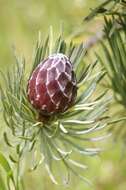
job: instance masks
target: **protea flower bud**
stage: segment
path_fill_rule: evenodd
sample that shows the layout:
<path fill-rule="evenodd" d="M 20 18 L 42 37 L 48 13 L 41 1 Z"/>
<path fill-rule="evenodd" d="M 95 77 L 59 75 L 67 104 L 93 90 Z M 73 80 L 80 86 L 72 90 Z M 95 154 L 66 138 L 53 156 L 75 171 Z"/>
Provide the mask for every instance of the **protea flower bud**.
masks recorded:
<path fill-rule="evenodd" d="M 40 63 L 33 72 L 30 79 L 28 83 L 28 97 L 30 102 L 33 106 L 35 108 L 41 112 L 43 114 L 47 115 L 65 111 L 74 103 L 77 93 L 77 84 L 75 74 L 71 63 L 67 56 L 63 55 L 65 54 L 57 53 L 59 54 L 54 54 L 50 56 L 45 60 Z"/>

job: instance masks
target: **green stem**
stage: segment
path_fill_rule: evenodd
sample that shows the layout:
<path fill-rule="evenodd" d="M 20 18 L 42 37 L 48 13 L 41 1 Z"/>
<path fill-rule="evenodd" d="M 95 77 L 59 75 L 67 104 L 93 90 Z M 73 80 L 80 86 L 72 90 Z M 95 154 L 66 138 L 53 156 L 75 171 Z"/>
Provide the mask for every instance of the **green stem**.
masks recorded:
<path fill-rule="evenodd" d="M 20 154 L 19 156 L 17 166 L 17 170 L 16 183 L 16 190 L 19 190 L 19 178 L 20 166 Z"/>

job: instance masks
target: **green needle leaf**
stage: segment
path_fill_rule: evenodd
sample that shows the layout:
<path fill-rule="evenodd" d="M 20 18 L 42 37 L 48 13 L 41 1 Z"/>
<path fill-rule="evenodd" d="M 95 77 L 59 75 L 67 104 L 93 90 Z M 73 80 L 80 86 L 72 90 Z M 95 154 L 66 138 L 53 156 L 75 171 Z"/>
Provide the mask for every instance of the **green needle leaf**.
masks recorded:
<path fill-rule="evenodd" d="M 8 181 L 8 187 L 9 185 L 10 179 L 13 183 L 15 187 L 15 185 L 14 178 L 12 169 L 11 168 L 9 163 L 5 157 L 1 152 L 0 155 L 0 164 L 3 168 L 5 170 Z"/>

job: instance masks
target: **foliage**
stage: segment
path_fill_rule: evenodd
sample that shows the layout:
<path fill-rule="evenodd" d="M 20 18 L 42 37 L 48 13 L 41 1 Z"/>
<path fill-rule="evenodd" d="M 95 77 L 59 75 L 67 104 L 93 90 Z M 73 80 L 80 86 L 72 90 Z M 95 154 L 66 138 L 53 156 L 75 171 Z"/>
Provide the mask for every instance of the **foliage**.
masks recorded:
<path fill-rule="evenodd" d="M 119 21 L 118 19 L 118 23 L 117 23 L 115 19 L 111 19 L 109 20 L 105 18 L 105 25 L 104 29 L 109 47 L 106 46 L 104 42 L 101 42 L 106 56 L 107 61 L 107 65 L 106 63 L 105 66 L 108 72 L 108 75 L 111 81 L 112 85 L 112 87 L 116 93 L 115 92 L 115 97 L 119 103 L 120 103 L 125 106 L 126 105 L 125 92 L 125 84 L 126 70 L 125 66 L 126 50 L 125 42 L 126 34 L 126 28 L 125 21 L 126 23 L 126 18 L 122 19 L 122 17 L 121 16 Z M 119 32 L 117 28 L 117 24 L 121 22 L 122 28 L 123 26 L 122 32 Z M 113 28 L 113 23 L 115 24 Z M 120 96 L 117 95 L 119 94 Z"/>
<path fill-rule="evenodd" d="M 98 52 L 96 55 L 99 61 L 100 61 L 107 72 L 107 77 L 108 75 L 109 80 L 105 81 L 105 85 L 113 90 L 115 100 L 114 107 L 116 103 L 119 103 L 124 109 L 119 108 L 116 110 L 110 112 L 113 112 L 113 117 L 115 116 L 119 124 L 117 127 L 114 127 L 115 136 L 114 137 L 116 138 L 121 136 L 121 140 L 122 138 L 124 143 L 126 138 L 125 128 L 123 128 L 123 125 L 125 125 L 125 119 L 126 121 L 125 112 L 126 101 L 125 94 L 125 87 L 126 83 L 125 80 L 126 72 L 125 74 L 126 68 L 125 64 L 126 52 L 126 48 L 125 44 L 126 34 L 126 2 L 125 0 L 106 0 L 94 9 L 92 9 L 91 13 L 83 20 L 88 21 L 89 21 L 95 17 L 96 16 L 100 15 L 104 16 L 104 28 L 102 32 L 101 30 L 101 38 L 97 40 L 96 38 L 95 42 L 101 41 L 102 48 L 104 55 L 101 56 Z M 116 107 L 118 106 L 117 104 Z"/>
<path fill-rule="evenodd" d="M 83 43 L 77 46 L 75 46 L 72 42 L 68 44 L 63 40 L 62 36 L 59 36 L 55 43 L 53 42 L 52 31 L 51 30 L 51 35 L 48 36 L 45 42 L 41 42 L 40 34 L 35 49 L 33 59 L 33 64 L 29 73 L 26 73 L 25 65 L 27 66 L 24 58 L 19 59 L 16 55 L 16 64 L 11 71 L 6 74 L 3 74 L 3 78 L 5 83 L 5 88 L 1 87 L 1 94 L 3 109 L 3 115 L 5 122 L 8 127 L 4 133 L 4 139 L 10 150 L 16 148 L 14 155 L 9 155 L 10 160 L 17 166 L 16 179 L 16 190 L 24 188 L 20 186 L 23 177 L 20 173 L 22 159 L 26 158 L 26 154 L 29 152 L 33 161 L 31 170 L 34 170 L 43 162 L 46 169 L 52 181 L 56 184 L 68 184 L 70 179 L 70 174 L 71 172 L 88 183 L 90 183 L 87 179 L 78 172 L 77 173 L 77 168 L 84 170 L 88 167 L 73 159 L 73 155 L 79 154 L 82 156 L 93 156 L 99 154 L 103 149 L 92 146 L 92 142 L 98 142 L 110 136 L 106 135 L 95 137 L 94 134 L 98 131 L 103 130 L 108 124 L 109 120 L 107 114 L 106 116 L 109 99 L 106 91 L 96 96 L 96 88 L 106 73 L 102 70 L 98 71 L 97 61 L 88 65 L 85 64 L 84 59 L 86 52 Z M 42 122 L 38 121 L 38 112 L 32 107 L 27 98 L 27 83 L 30 76 L 33 71 L 40 62 L 42 60 L 52 53 L 64 53 L 69 57 L 73 65 L 77 77 L 78 87 L 78 95 L 75 104 L 70 109 L 63 113 L 50 118 L 47 122 Z M 55 166 L 61 168 L 65 177 L 58 176 L 54 169 Z M 91 143 L 87 148 L 87 142 Z M 93 137 L 90 136 L 91 133 Z"/>
<path fill-rule="evenodd" d="M 126 1 L 124 0 L 106 0 L 94 9 L 92 9 L 90 14 L 84 18 L 85 21 L 89 21 L 90 20 L 94 17 L 100 14 L 117 16 L 121 15 L 122 16 L 126 16 Z"/>
<path fill-rule="evenodd" d="M 97 56 L 101 63 L 104 65 L 108 75 L 109 79 L 109 88 L 113 89 L 115 100 L 124 107 L 124 115 L 122 113 L 120 115 L 120 110 L 117 110 L 117 113 L 118 117 L 122 117 L 122 114 L 123 116 L 123 118 L 122 118 L 123 122 L 119 128 L 115 128 L 115 133 L 117 138 L 118 137 L 121 135 L 125 143 L 126 134 L 125 136 L 125 129 L 122 127 L 125 123 L 125 118 L 126 98 L 126 60 L 126 47 L 125 43 L 126 35 L 126 17 L 119 16 L 119 17 L 108 19 L 105 16 L 105 24 L 104 31 L 107 42 L 108 43 L 106 43 L 102 41 L 101 42 L 102 47 L 105 57 L 104 61 L 102 56 L 102 59 L 101 56 L 97 54 Z M 120 31 L 118 26 L 122 27 Z"/>
<path fill-rule="evenodd" d="M 8 161 L 5 156 L 1 153 L 0 154 L 0 166 L 4 169 L 7 176 L 6 175 L 7 181 L 7 186 L 9 190 L 10 188 L 10 182 L 11 180 L 14 186 L 15 187 L 16 187 L 15 184 L 13 173 L 13 172 Z M 2 188 L 2 190 L 6 190 L 7 189 L 4 181 L 1 175 L 0 176 L 0 188 Z"/>

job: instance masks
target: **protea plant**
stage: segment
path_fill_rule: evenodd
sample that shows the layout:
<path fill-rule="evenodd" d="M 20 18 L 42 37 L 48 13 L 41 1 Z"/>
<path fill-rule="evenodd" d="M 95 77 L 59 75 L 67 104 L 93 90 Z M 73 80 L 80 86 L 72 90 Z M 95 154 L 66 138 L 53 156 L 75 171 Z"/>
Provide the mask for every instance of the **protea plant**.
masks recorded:
<path fill-rule="evenodd" d="M 96 93 L 97 86 L 105 74 L 103 70 L 98 70 L 97 65 L 97 61 L 88 65 L 83 61 L 86 53 L 83 43 L 76 46 L 71 41 L 68 45 L 60 36 L 55 43 L 52 43 L 52 39 L 48 37 L 43 44 L 39 39 L 36 45 L 33 59 L 33 63 L 26 64 L 24 58 L 18 59 L 16 56 L 16 64 L 13 69 L 13 70 L 3 75 L 5 83 L 4 87 L 1 87 L 1 93 L 3 109 L 3 117 L 8 128 L 5 129 L 4 136 L 5 141 L 10 148 L 9 150 L 15 148 L 16 152 L 14 157 L 11 153 L 9 157 L 11 161 L 17 164 L 17 172 L 13 175 L 17 175 L 16 181 L 12 180 L 16 189 L 22 188 L 20 184 L 21 180 L 20 171 L 20 163 L 26 156 L 28 152 L 31 154 L 31 160 L 34 159 L 32 170 L 35 169 L 43 162 L 46 169 L 51 179 L 55 184 L 59 183 L 61 175 L 58 176 L 54 167 L 60 165 L 63 174 L 67 174 L 65 178 L 63 178 L 63 183 L 67 184 L 70 179 L 70 172 L 78 176 L 82 179 L 88 182 L 86 178 L 78 172 L 77 168 L 86 169 L 87 167 L 74 159 L 76 154 L 76 158 L 80 155 L 83 157 L 96 155 L 103 150 L 99 148 L 96 148 L 92 142 L 104 139 L 106 135 L 98 137 L 94 136 L 95 132 L 102 130 L 107 126 L 108 118 L 106 113 L 108 106 L 109 99 L 105 92 Z M 31 68 L 29 72 L 26 72 L 25 65 Z M 87 147 L 87 142 L 91 145 Z M 89 136 L 91 133 L 93 137 Z M 10 140 L 11 135 L 13 138 Z"/>

